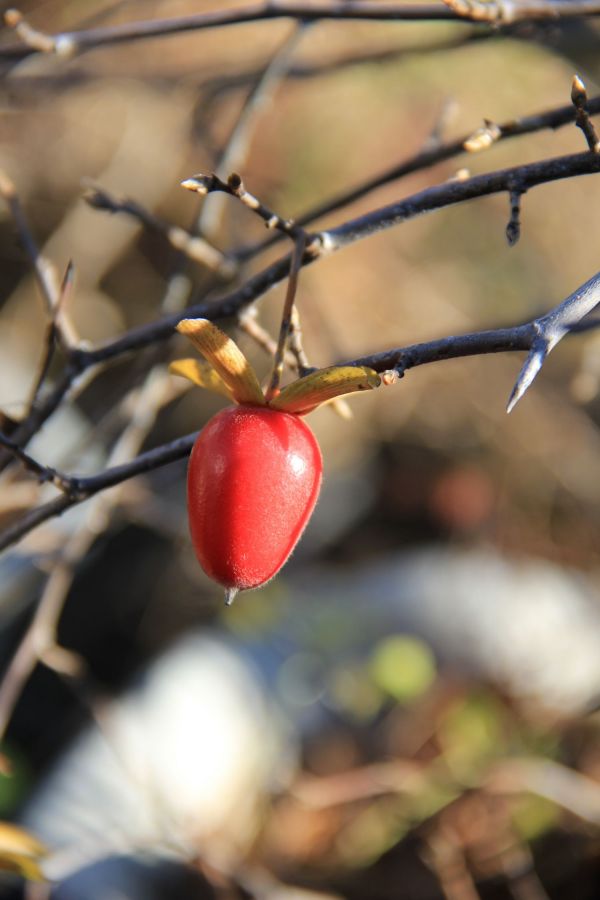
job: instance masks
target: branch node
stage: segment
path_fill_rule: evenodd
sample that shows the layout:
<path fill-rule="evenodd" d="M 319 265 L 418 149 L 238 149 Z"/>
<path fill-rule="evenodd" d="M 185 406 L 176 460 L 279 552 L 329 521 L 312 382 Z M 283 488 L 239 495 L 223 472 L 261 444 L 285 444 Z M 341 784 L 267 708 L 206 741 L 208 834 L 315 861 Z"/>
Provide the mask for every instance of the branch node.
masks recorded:
<path fill-rule="evenodd" d="M 385 386 L 390 386 L 395 384 L 403 377 L 404 373 L 399 371 L 396 369 L 389 369 L 381 373 L 381 383 Z"/>
<path fill-rule="evenodd" d="M 502 137 L 502 130 L 500 126 L 490 120 L 484 119 L 484 126 L 476 130 L 463 144 L 464 150 L 471 153 L 479 152 L 489 148 Z"/>
<path fill-rule="evenodd" d="M 24 44 L 34 50 L 44 53 L 57 53 L 56 39 L 32 27 L 26 20 L 22 13 L 16 9 L 12 8 L 7 10 L 4 15 L 4 21 L 8 28 L 13 29 Z M 64 54 L 66 48 L 62 47 L 61 54 Z"/>

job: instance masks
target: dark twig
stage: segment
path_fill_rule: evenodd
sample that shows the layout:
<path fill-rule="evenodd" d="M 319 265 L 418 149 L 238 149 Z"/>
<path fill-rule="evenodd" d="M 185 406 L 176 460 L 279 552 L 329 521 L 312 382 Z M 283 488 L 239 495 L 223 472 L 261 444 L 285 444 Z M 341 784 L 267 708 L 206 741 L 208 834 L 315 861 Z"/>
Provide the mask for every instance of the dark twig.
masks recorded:
<path fill-rule="evenodd" d="M 227 9 L 164 19 L 148 20 L 68 32 L 57 35 L 43 35 L 47 40 L 43 50 L 70 54 L 103 46 L 204 29 L 229 26 L 259 21 L 287 18 L 309 22 L 327 19 L 343 20 L 400 21 L 455 20 L 461 18 L 455 12 L 435 3 L 411 4 L 393 4 L 371 0 L 350 0 L 344 3 L 334 0 L 309 3 L 269 1 L 251 4 L 237 9 Z M 20 59 L 41 49 L 29 43 L 0 49 L 0 58 L 11 59 Z M 10 11 L 13 17 L 14 22 L 15 11 Z"/>
<path fill-rule="evenodd" d="M 14 430 L 11 434 L 13 442 L 22 447 L 33 437 L 47 420 L 56 410 L 71 388 L 77 376 L 83 370 L 71 362 L 63 371 L 52 390 L 42 402 L 34 405 L 27 416 Z M 0 472 L 4 469 L 14 454 L 0 454 Z"/>
<path fill-rule="evenodd" d="M 502 352 L 530 350 L 530 355 L 521 373 L 509 402 L 509 412 L 531 383 L 548 352 L 570 331 L 577 331 L 582 318 L 594 309 L 600 301 L 600 273 L 597 274 L 544 316 L 522 325 L 447 337 L 402 348 L 397 348 L 341 363 L 341 365 L 367 366 L 384 375 L 383 382 L 391 385 L 411 368 L 448 359 Z M 188 455 L 197 436 L 196 432 L 141 454 L 132 460 L 110 468 L 94 476 L 82 477 L 61 475 L 62 486 L 66 493 L 31 511 L 0 533 L 0 551 L 13 544 L 40 524 L 103 490 L 114 486 L 137 475 L 146 473 Z M 46 469 L 41 464 L 31 460 L 38 475 Z M 543 343 L 544 352 L 539 351 Z"/>
<path fill-rule="evenodd" d="M 593 152 L 600 153 L 600 143 L 594 126 L 590 118 L 587 93 L 584 83 L 579 76 L 575 75 L 572 81 L 571 99 L 576 111 L 575 125 L 581 129 L 586 139 L 589 149 Z"/>
<path fill-rule="evenodd" d="M 334 250 L 379 231 L 399 224 L 420 214 L 478 197 L 511 190 L 514 184 L 519 184 L 522 190 L 528 190 L 538 185 L 573 176 L 600 172 L 600 161 L 596 155 L 585 153 L 564 156 L 489 173 L 458 181 L 453 181 L 427 189 L 404 200 L 376 210 L 342 225 L 321 233 L 324 251 Z"/>
<path fill-rule="evenodd" d="M 534 133 L 547 128 L 553 130 L 574 122 L 576 117 L 576 112 L 572 104 L 513 120 L 497 125 L 487 122 L 485 128 L 432 149 L 423 150 L 412 157 L 370 178 L 356 186 L 310 209 L 295 218 L 296 225 L 304 226 L 357 201 L 378 188 L 407 176 L 458 156 L 466 151 L 471 152 L 483 150 L 498 141 Z M 242 260 L 254 255 L 281 238 L 277 235 L 259 243 L 247 246 L 235 255 Z M 587 109 L 590 114 L 600 113 L 600 95 L 587 101 Z M 489 136 L 483 140 L 482 132 Z"/>
<path fill-rule="evenodd" d="M 25 469 L 33 473 L 42 482 L 53 481 L 52 475 L 53 470 L 39 463 L 23 450 L 12 440 L 4 433 L 0 432 L 0 445 L 10 452 L 12 455 L 22 463 Z"/>
<path fill-rule="evenodd" d="M 47 324 L 44 342 L 45 350 L 39 368 L 38 375 L 31 394 L 31 399 L 28 406 L 30 410 L 34 407 L 47 378 L 57 345 L 61 347 L 68 359 L 73 345 L 72 338 L 67 338 L 59 318 L 62 311 L 73 289 L 75 272 L 73 263 L 69 260 L 56 302 L 51 312 L 50 318 Z"/>
<path fill-rule="evenodd" d="M 274 229 L 295 240 L 305 233 L 303 229 L 296 225 L 293 220 L 284 219 L 267 207 L 246 189 L 241 176 L 234 172 L 225 181 L 215 174 L 207 175 L 197 174 L 183 181 L 181 186 L 204 197 L 217 191 L 237 198 L 249 209 L 260 217 L 268 229 Z"/>
<path fill-rule="evenodd" d="M 86 500 L 103 490 L 117 485 L 137 475 L 146 473 L 169 463 L 187 457 L 198 434 L 194 433 L 181 438 L 139 455 L 130 462 L 112 467 L 97 475 L 83 478 L 72 476 L 63 476 L 64 485 L 68 488 L 67 492 L 30 511 L 0 533 L 0 551 L 13 544 L 40 524 L 62 514 L 65 510 Z"/>
<path fill-rule="evenodd" d="M 570 177 L 600 172 L 600 157 L 587 153 L 559 157 L 476 176 L 462 181 L 449 182 L 423 190 L 395 204 L 381 208 L 321 234 L 322 254 L 304 254 L 303 265 L 309 265 L 325 253 L 332 252 L 384 229 L 400 224 L 422 214 L 482 196 L 509 191 L 516 182 L 527 190 L 539 185 Z M 289 274 L 290 256 L 286 255 L 247 280 L 240 288 L 216 300 L 191 306 L 185 312 L 186 317 L 204 317 L 214 321 L 236 315 L 243 309 L 282 281 Z M 112 341 L 88 351 L 81 350 L 76 357 L 80 369 L 111 359 L 171 337 L 174 329 L 183 316 L 180 312 L 131 330 Z"/>
<path fill-rule="evenodd" d="M 516 182 L 525 189 L 564 178 L 600 172 L 600 156 L 589 152 L 556 158 L 481 175 L 462 181 L 452 182 L 427 189 L 401 201 L 344 224 L 321 235 L 322 252 L 331 252 L 384 229 L 411 219 L 421 214 L 481 196 L 509 191 Z M 91 350 L 78 349 L 71 354 L 70 362 L 49 397 L 33 411 L 11 436 L 15 443 L 23 446 L 57 407 L 78 375 L 93 366 L 169 338 L 184 314 L 177 312 L 143 326 L 132 329 L 114 340 Z M 241 287 L 217 300 L 188 307 L 185 312 L 185 317 L 202 317 L 217 320 L 236 315 L 284 279 L 289 274 L 290 256 L 285 256 L 252 277 Z M 307 265 L 318 259 L 319 255 L 305 253 L 301 264 Z"/>

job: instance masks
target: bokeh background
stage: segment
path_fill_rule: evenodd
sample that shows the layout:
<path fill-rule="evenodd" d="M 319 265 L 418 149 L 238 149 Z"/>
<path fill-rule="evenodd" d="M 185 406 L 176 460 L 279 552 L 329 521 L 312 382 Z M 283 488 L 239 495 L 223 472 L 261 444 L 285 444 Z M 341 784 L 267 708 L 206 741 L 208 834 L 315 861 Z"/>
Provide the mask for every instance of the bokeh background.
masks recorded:
<path fill-rule="evenodd" d="M 107 897 L 310 897 L 546 900 L 600 896 L 599 596 L 600 474 L 598 338 L 592 333 L 563 342 L 528 395 L 509 417 L 504 406 L 521 361 L 516 355 L 487 356 L 421 367 L 393 386 L 353 400 L 351 422 L 324 407 L 309 418 L 323 449 L 326 477 L 318 509 L 291 561 L 272 583 L 224 610 L 219 590 L 199 570 L 187 536 L 184 462 L 171 464 L 37 529 L 1 559 L 0 650 L 7 665 L 75 535 L 88 534 L 68 568 L 57 640 L 80 664 L 76 673 L 52 660 L 35 668 L 9 721 L 0 776 L 0 816 L 24 823 L 53 850 L 43 869 L 53 882 L 24 888 L 7 874 L 5 896 Z M 157 228 L 147 228 L 135 217 L 91 208 L 84 198 L 92 185 L 134 200 L 161 222 L 200 230 L 226 255 L 264 237 L 262 224 L 234 198 L 201 201 L 179 187 L 182 178 L 219 168 L 223 150 L 265 69 L 285 44 L 288 64 L 260 96 L 232 162 L 251 191 L 284 216 L 293 217 L 419 152 L 441 127 L 445 141 L 476 131 L 484 118 L 501 122 L 568 103 L 575 71 L 595 93 L 600 39 L 591 22 L 492 32 L 457 23 L 319 22 L 305 28 L 285 18 L 139 41 L 62 58 L 39 54 L 2 66 L 0 165 L 16 186 L 32 232 L 59 275 L 73 259 L 77 279 L 64 311 L 74 335 L 94 345 L 198 300 L 217 298 L 283 253 L 281 242 L 226 276 L 180 254 Z M 598 269 L 598 183 L 593 176 L 542 186 L 523 197 L 521 241 L 507 245 L 508 197 L 489 197 L 429 214 L 351 246 L 302 271 L 298 299 L 308 360 L 318 366 L 421 340 L 526 321 L 559 302 Z M 79 474 L 101 471 L 132 436 L 142 450 L 196 430 L 221 407 L 219 400 L 164 374 L 163 363 L 187 351 L 174 339 L 111 364 L 81 383 L 30 444 L 40 462 Z M 0 406 L 6 425 L 24 415 L 42 352 L 47 316 L 8 206 L 1 204 Z M 474 174 L 584 149 L 581 132 L 569 126 L 507 141 L 392 182 L 314 224 L 323 229 L 454 176 L 463 166 Z M 235 3 L 48 1 L 20 4 L 32 26 L 50 32 L 235 7 Z M 4 525 L 52 493 L 16 465 L 3 475 L 0 516 Z M 256 303 L 256 323 L 276 336 L 283 286 Z M 223 323 L 266 377 L 270 358 L 237 321 Z M 0 47 L 17 40 L 6 28 Z"/>

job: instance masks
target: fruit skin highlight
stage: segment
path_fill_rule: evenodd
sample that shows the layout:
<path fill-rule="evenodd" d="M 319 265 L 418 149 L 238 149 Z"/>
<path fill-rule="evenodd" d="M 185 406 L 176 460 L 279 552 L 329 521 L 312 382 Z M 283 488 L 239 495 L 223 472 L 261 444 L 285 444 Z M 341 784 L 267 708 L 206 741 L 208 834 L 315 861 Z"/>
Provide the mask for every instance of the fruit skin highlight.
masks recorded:
<path fill-rule="evenodd" d="M 271 579 L 285 563 L 301 535 L 314 509 L 319 493 L 322 474 L 322 457 L 314 434 L 298 415 L 261 406 L 241 405 L 224 409 L 210 420 L 196 440 L 189 462 L 187 488 L 189 524 L 196 555 L 204 571 L 233 594 L 239 590 L 258 587 Z"/>

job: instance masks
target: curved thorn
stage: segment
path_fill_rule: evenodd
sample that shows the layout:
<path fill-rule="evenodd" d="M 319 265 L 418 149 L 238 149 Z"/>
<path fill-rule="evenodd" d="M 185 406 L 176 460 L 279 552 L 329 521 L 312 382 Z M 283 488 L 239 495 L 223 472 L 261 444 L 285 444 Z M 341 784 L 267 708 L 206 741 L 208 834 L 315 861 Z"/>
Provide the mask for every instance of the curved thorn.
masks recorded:
<path fill-rule="evenodd" d="M 547 342 L 544 340 L 535 342 L 520 372 L 510 396 L 507 406 L 507 413 L 510 413 L 531 385 L 541 368 L 550 349 Z"/>

